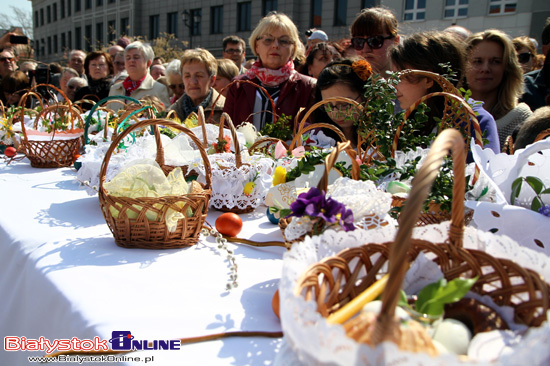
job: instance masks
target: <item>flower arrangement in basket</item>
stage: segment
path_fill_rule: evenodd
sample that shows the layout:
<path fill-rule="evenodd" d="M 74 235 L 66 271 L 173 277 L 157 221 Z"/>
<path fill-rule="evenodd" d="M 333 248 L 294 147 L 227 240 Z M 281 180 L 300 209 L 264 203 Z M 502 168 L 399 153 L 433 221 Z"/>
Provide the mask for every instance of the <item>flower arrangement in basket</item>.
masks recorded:
<path fill-rule="evenodd" d="M 306 364 L 340 364 L 345 365 L 370 363 L 399 365 L 420 364 L 473 364 L 479 362 L 508 364 L 512 359 L 523 363 L 542 365 L 550 359 L 547 343 L 550 339 L 550 326 L 546 315 L 550 305 L 549 286 L 541 276 L 548 264 L 548 260 L 537 265 L 521 255 L 523 249 L 508 238 L 478 231 L 472 228 L 465 229 L 463 223 L 463 200 L 453 200 L 452 223 L 429 226 L 413 231 L 420 209 L 447 151 L 452 148 L 456 176 L 462 178 L 465 157 L 462 136 L 456 131 L 444 130 L 435 141 L 426 162 L 417 175 L 398 230 L 391 228 L 349 233 L 329 231 L 318 237 L 308 238 L 285 254 L 282 279 L 280 283 L 281 317 L 286 342 L 275 364 L 299 362 Z M 426 270 L 440 274 L 450 283 L 457 278 L 476 280 L 463 302 L 443 309 L 446 315 L 470 320 L 474 336 L 465 355 L 440 354 L 428 333 L 424 315 L 417 314 L 422 322 L 419 326 L 410 318 L 398 318 L 396 310 L 404 280 L 409 288 L 421 288 L 420 283 L 426 281 Z M 361 310 L 365 304 L 381 295 L 382 301 L 381 309 L 373 314 Z M 490 252 L 499 245 L 510 249 L 507 258 L 495 258 Z M 503 352 L 496 343 L 509 344 L 509 352 Z M 456 190 L 464 190 L 463 179 L 457 179 Z M 449 238 L 440 238 L 446 227 Z"/>
<path fill-rule="evenodd" d="M 32 128 L 27 128 L 24 123 L 21 124 L 22 130 L 22 149 L 33 167 L 42 168 L 53 168 L 71 166 L 81 145 L 81 141 L 84 131 L 83 129 L 84 123 L 77 109 L 70 104 L 54 104 L 49 106 L 43 106 L 34 121 Z M 37 95 L 33 90 L 44 85 L 38 85 L 22 96 L 21 103 L 21 115 L 23 120 L 25 113 L 25 104 L 29 97 L 37 97 Z M 56 89 L 55 87 L 48 85 L 46 86 Z"/>
<path fill-rule="evenodd" d="M 359 166 L 355 158 L 354 151 L 349 148 L 350 141 L 343 143 L 339 143 L 325 158 L 323 176 L 316 187 L 306 188 L 304 192 L 297 196 L 296 200 L 290 204 L 290 208 L 281 210 L 279 224 L 288 247 L 301 240 L 307 235 L 318 235 L 330 228 L 338 230 L 351 231 L 358 227 L 370 229 L 387 225 L 391 220 L 387 214 L 390 208 L 391 200 L 390 195 L 376 188 L 371 181 L 358 181 Z M 329 186 L 329 173 L 338 159 L 338 155 L 346 150 L 351 157 L 352 165 L 352 179 L 346 178 L 338 178 Z"/>
<path fill-rule="evenodd" d="M 180 125 L 168 120 L 158 119 L 151 119 L 139 122 L 129 127 L 116 136 L 104 158 L 100 174 L 99 199 L 103 215 L 115 239 L 117 245 L 129 248 L 163 249 L 178 248 L 197 244 L 208 210 L 212 184 L 210 164 L 206 152 L 197 138 L 191 131 Z M 151 177 L 149 171 L 137 170 L 137 176 L 130 180 L 131 186 L 118 187 L 119 193 L 115 195 L 110 193 L 106 187 L 114 186 L 105 182 L 106 173 L 110 159 L 122 140 L 133 131 L 151 125 L 155 131 L 157 150 L 157 160 L 160 172 L 169 177 L 168 185 L 176 183 L 181 186 L 186 186 L 181 169 L 177 168 L 166 174 L 161 168 L 163 164 L 164 154 L 162 143 L 158 129 L 159 125 L 175 128 L 186 134 L 198 147 L 204 165 L 206 184 L 201 184 L 196 181 L 192 182 L 186 193 L 180 191 L 176 194 L 159 196 L 156 186 L 151 186 L 151 181 L 146 179 Z M 169 186 L 167 192 L 174 192 L 173 187 Z M 135 187 L 142 187 L 136 193 Z"/>
<path fill-rule="evenodd" d="M 217 141 L 213 144 L 214 154 L 209 155 L 212 168 L 213 190 L 212 194 L 211 205 L 218 210 L 239 213 L 251 212 L 264 201 L 266 194 L 271 182 L 271 173 L 273 165 L 273 160 L 259 155 L 248 155 L 247 150 L 242 152 L 235 127 L 227 114 L 223 112 L 219 126 L 219 133 Z M 224 135 L 223 129 L 226 122 L 231 133 L 231 138 Z M 231 144 L 234 148 L 234 154 L 230 150 Z"/>

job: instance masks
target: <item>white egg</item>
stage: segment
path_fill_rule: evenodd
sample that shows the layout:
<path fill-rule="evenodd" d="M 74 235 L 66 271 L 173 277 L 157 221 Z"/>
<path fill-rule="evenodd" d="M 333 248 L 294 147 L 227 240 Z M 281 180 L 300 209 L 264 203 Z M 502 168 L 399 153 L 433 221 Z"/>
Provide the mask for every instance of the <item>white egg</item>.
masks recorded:
<path fill-rule="evenodd" d="M 368 303 L 363 307 L 362 311 L 365 312 L 369 312 L 377 314 L 379 314 L 381 309 L 382 304 L 382 300 L 375 300 Z M 396 307 L 396 308 L 395 312 L 399 319 L 406 320 L 410 318 L 409 314 L 403 309 L 400 307 Z"/>
<path fill-rule="evenodd" d="M 461 322 L 451 318 L 442 320 L 435 328 L 433 338 L 434 340 L 439 342 L 450 352 L 461 355 L 467 354 L 469 343 L 472 337 L 470 330 Z"/>

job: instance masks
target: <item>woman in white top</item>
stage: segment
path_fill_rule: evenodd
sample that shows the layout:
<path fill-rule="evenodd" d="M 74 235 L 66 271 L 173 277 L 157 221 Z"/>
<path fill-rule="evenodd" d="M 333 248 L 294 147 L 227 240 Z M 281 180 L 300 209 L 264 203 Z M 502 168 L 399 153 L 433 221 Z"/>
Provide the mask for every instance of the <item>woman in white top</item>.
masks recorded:
<path fill-rule="evenodd" d="M 496 121 L 501 149 L 507 137 L 533 113 L 525 103 L 518 104 L 518 98 L 523 94 L 523 75 L 521 67 L 518 62 L 517 55 L 511 40 L 506 34 L 499 30 L 488 30 L 469 36 L 466 42 L 468 56 L 466 76 L 467 86 L 471 90 L 473 99 L 484 102 L 483 108 L 493 115 Z"/>

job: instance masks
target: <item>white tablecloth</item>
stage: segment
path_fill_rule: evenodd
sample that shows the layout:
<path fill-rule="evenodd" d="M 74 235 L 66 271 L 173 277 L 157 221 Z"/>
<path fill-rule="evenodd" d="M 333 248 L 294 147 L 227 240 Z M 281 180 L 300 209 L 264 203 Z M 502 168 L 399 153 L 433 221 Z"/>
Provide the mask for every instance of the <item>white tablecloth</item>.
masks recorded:
<path fill-rule="evenodd" d="M 0 335 L 24 337 L 31 339 L 91 339 L 95 336 L 110 340 L 113 331 L 131 331 L 135 339 L 162 340 L 241 330 L 281 331 L 281 326 L 271 309 L 271 300 L 279 282 L 284 247 L 257 248 L 239 244 L 228 244 L 234 251 L 238 265 L 239 287 L 229 292 L 225 290 L 229 272 L 224 252 L 218 249 L 214 238 L 202 239 L 197 245 L 183 249 L 160 250 L 128 249 L 117 247 L 101 213 L 97 196 L 89 196 L 75 180 L 76 173 L 71 169 L 39 169 L 30 167 L 28 160 L 0 166 L 1 215 L 0 220 Z M 240 337 L 182 346 L 180 350 L 143 351 L 130 353 L 128 357 L 142 357 L 140 362 L 127 361 L 116 364 L 143 365 L 144 356 L 154 356 L 153 365 L 265 365 L 271 363 L 280 347 L 280 338 Z M 265 206 L 255 212 L 241 215 L 245 223 L 241 237 L 258 241 L 283 240 L 278 227 L 269 223 L 265 215 Z M 0 365 L 28 365 L 28 356 L 42 356 L 44 352 L 5 351 L 2 346 Z M 207 221 L 213 225 L 220 212 L 210 210 Z"/>

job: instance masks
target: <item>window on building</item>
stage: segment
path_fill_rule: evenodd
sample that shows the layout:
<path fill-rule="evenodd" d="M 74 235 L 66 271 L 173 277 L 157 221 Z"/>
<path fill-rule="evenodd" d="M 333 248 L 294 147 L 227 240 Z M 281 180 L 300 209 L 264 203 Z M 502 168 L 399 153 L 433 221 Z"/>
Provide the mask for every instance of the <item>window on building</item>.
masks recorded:
<path fill-rule="evenodd" d="M 64 51 L 67 47 L 66 39 L 66 35 L 65 33 L 61 33 L 61 51 Z"/>
<path fill-rule="evenodd" d="M 489 15 L 515 13 L 516 11 L 517 5 L 517 1 L 513 0 L 491 0 L 489 6 Z"/>
<path fill-rule="evenodd" d="M 92 25 L 86 25 L 85 28 L 85 51 L 87 52 L 91 52 L 92 50 Z"/>
<path fill-rule="evenodd" d="M 97 7 L 102 6 L 103 6 L 103 0 L 96 0 L 96 5 Z"/>
<path fill-rule="evenodd" d="M 467 17 L 468 13 L 468 6 L 469 0 L 446 0 L 445 4 L 444 15 L 445 18 L 460 18 Z"/>
<path fill-rule="evenodd" d="M 155 39 L 159 37 L 159 15 L 151 15 L 153 16 L 149 16 L 149 39 Z"/>
<path fill-rule="evenodd" d="M 334 22 L 334 26 L 345 26 L 346 24 L 347 12 L 347 0 L 335 0 L 335 11 Z"/>
<path fill-rule="evenodd" d="M 322 23 L 322 0 L 312 0 L 311 3 L 311 12 L 310 27 L 312 28 L 317 27 L 321 27 Z"/>
<path fill-rule="evenodd" d="M 127 17 L 120 19 L 120 34 L 123 35 L 127 35 L 131 32 L 129 32 L 130 29 L 129 18 Z"/>
<path fill-rule="evenodd" d="M 41 47 L 40 45 L 41 51 L 41 55 L 45 55 L 46 54 L 45 51 L 45 40 L 43 39 L 41 39 Z"/>
<path fill-rule="evenodd" d="M 75 12 L 80 12 L 81 10 L 81 0 L 74 0 L 74 4 Z"/>
<path fill-rule="evenodd" d="M 172 34 L 177 37 L 177 30 L 178 16 L 178 12 L 172 12 L 167 14 L 167 32 L 168 34 Z"/>
<path fill-rule="evenodd" d="M 108 2 L 109 4 L 116 3 L 116 0 L 108 0 Z"/>
<path fill-rule="evenodd" d="M 111 20 L 107 22 L 108 41 L 111 42 L 115 41 L 116 39 L 116 20 Z"/>
<path fill-rule="evenodd" d="M 55 35 L 53 37 L 53 53 L 58 53 L 58 37 L 59 36 Z"/>
<path fill-rule="evenodd" d="M 47 22 L 48 24 L 51 23 L 51 6 L 47 6 Z"/>
<path fill-rule="evenodd" d="M 65 18 L 65 2 L 66 1 L 62 0 L 60 2 L 60 13 L 61 11 L 60 15 L 61 19 Z"/>
<path fill-rule="evenodd" d="M 98 49 L 103 45 L 104 39 L 104 31 L 103 22 L 101 22 L 96 24 L 96 41 Z"/>
<path fill-rule="evenodd" d="M 212 34 L 219 34 L 223 33 L 223 6 L 215 6 L 211 7 L 211 14 L 210 19 L 211 23 L 210 32 Z"/>
<path fill-rule="evenodd" d="M 251 29 L 251 2 L 242 2 L 237 4 L 238 5 L 237 24 L 237 31 L 250 31 Z"/>
<path fill-rule="evenodd" d="M 192 9 L 190 13 L 191 15 L 191 34 L 192 36 L 196 36 L 201 35 L 202 14 L 202 10 L 200 9 Z"/>
<path fill-rule="evenodd" d="M 38 61 L 40 54 L 40 46 L 39 41 L 38 41 L 34 40 L 36 41 L 31 41 L 31 44 L 33 48 L 35 51 L 35 59 L 37 59 Z"/>
<path fill-rule="evenodd" d="M 44 8 L 40 9 L 40 25 L 43 26 L 44 24 L 44 9 L 42 9 Z"/>
<path fill-rule="evenodd" d="M 374 7 L 379 6 L 380 6 L 380 0 L 362 0 L 361 3 L 361 9 L 365 9 Z"/>
<path fill-rule="evenodd" d="M 264 16 L 268 14 L 270 12 L 279 10 L 278 9 L 278 1 L 276 0 L 263 0 L 262 9 L 262 13 Z"/>
<path fill-rule="evenodd" d="M 85 2 L 85 7 L 86 11 L 87 9 L 91 9 L 92 7 L 92 0 L 84 0 Z"/>
<path fill-rule="evenodd" d="M 55 3 L 54 2 L 52 11 L 53 13 L 53 21 L 56 22 L 57 20 L 57 3 Z"/>
<path fill-rule="evenodd" d="M 52 54 L 52 39 L 50 35 L 48 38 L 47 36 L 47 54 L 50 55 Z"/>
<path fill-rule="evenodd" d="M 67 0 L 67 16 L 71 16 L 71 0 Z"/>
<path fill-rule="evenodd" d="M 67 33 L 67 46 L 70 50 L 72 46 L 72 33 L 73 32 L 69 31 Z"/>
<path fill-rule="evenodd" d="M 405 2 L 404 21 L 420 21 L 425 20 L 426 8 L 426 0 L 406 0 Z"/>
<path fill-rule="evenodd" d="M 37 9 L 34 13 L 34 21 L 35 27 L 39 27 L 40 26 L 39 19 L 39 12 Z"/>

